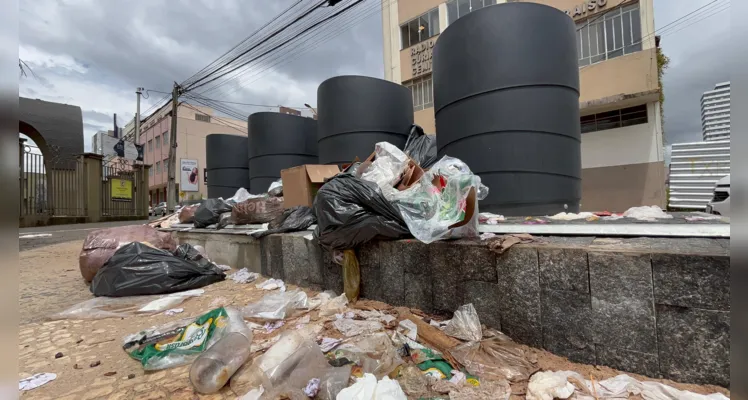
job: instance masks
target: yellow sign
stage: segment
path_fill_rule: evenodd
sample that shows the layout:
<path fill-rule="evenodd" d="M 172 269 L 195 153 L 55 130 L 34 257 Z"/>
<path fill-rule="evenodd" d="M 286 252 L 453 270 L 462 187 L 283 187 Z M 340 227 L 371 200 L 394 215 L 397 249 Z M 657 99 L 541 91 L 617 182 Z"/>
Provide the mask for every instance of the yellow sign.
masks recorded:
<path fill-rule="evenodd" d="M 132 200 L 132 181 L 124 179 L 114 178 L 110 180 L 111 190 L 111 199 L 128 200 Z"/>

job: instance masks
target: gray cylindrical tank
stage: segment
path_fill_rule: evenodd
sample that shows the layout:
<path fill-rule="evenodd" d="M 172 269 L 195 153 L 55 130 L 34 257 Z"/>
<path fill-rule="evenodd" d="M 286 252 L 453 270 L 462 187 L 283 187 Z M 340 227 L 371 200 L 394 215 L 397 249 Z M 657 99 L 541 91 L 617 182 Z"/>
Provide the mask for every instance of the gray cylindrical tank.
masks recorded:
<path fill-rule="evenodd" d="M 213 198 L 221 197 L 225 199 L 232 197 L 239 188 L 249 189 L 249 174 L 247 160 L 247 137 L 228 134 L 211 134 L 206 136 L 206 162 L 208 197 Z"/>
<path fill-rule="evenodd" d="M 409 130 L 414 118 L 411 92 L 408 88 L 385 80 L 363 76 L 338 76 L 326 80 L 320 84 L 317 94 L 318 116 L 318 134 L 319 164 L 343 164 L 352 162 L 357 156 L 362 162 L 372 153 L 377 142 L 386 141 L 402 149 L 406 141 Z"/>
<path fill-rule="evenodd" d="M 248 161 L 251 193 L 262 193 L 267 191 L 270 184 L 280 178 L 281 170 L 305 164 L 318 164 L 316 139 L 317 129 L 317 121 L 311 118 L 273 112 L 259 112 L 250 115 L 248 119 L 249 132 L 248 149 Z"/>
<path fill-rule="evenodd" d="M 563 211 L 578 212 L 581 195 L 581 145 L 579 103 L 579 76 L 575 27 L 568 15 L 552 7 L 531 3 L 507 3 L 483 8 L 458 19 L 441 34 L 433 50 L 433 80 L 438 154 L 460 158 L 480 177 L 490 190 L 488 197 L 480 203 L 480 210 L 507 215 L 547 215 Z"/>

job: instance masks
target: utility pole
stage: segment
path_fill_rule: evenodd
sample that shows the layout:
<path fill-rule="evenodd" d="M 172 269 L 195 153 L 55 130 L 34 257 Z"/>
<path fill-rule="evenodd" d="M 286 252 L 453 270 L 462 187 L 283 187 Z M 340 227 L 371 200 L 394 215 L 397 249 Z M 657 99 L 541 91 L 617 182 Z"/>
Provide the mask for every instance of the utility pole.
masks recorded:
<path fill-rule="evenodd" d="M 135 144 L 139 144 L 140 124 L 140 101 L 143 89 L 145 88 L 139 87 L 136 89 L 137 99 L 136 106 L 135 125 L 135 129 L 134 138 Z"/>
<path fill-rule="evenodd" d="M 176 167 L 177 128 L 177 119 L 178 99 L 182 88 L 175 82 L 173 87 L 172 98 L 171 131 L 169 141 L 170 144 L 168 157 L 167 186 L 167 209 L 169 213 L 174 212 L 177 198 L 175 177 Z"/>

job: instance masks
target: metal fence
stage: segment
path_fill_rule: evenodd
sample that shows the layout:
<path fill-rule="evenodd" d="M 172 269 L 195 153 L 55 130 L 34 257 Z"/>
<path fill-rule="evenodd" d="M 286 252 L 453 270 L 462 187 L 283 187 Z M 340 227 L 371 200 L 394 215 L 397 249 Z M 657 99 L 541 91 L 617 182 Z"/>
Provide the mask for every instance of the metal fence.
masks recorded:
<path fill-rule="evenodd" d="M 82 160 L 60 159 L 53 155 L 45 160 L 38 148 L 30 145 L 24 145 L 22 155 L 22 159 L 19 166 L 20 204 L 20 216 L 85 216 L 87 212 L 84 195 L 86 191 L 85 170 Z"/>
<path fill-rule="evenodd" d="M 101 187 L 102 211 L 102 216 L 135 216 L 137 213 L 137 200 L 135 194 L 136 188 L 135 173 L 129 161 L 121 158 L 115 158 L 104 163 L 102 167 L 102 183 Z"/>
<path fill-rule="evenodd" d="M 668 207 L 674 209 L 705 209 L 707 203 L 712 199 L 715 186 L 718 180 L 730 174 L 730 140 L 721 140 L 719 141 L 711 141 L 673 144 L 672 148 L 669 175 L 669 198 Z"/>

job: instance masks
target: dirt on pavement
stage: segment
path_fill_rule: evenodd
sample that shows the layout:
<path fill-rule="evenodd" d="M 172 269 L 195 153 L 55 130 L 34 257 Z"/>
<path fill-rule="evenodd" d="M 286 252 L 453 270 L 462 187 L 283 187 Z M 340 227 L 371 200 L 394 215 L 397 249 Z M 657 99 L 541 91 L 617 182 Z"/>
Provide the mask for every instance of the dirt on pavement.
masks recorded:
<path fill-rule="evenodd" d="M 21 399 L 173 399 L 237 399 L 236 395 L 227 387 L 217 394 L 207 396 L 194 393 L 188 377 L 188 366 L 145 374 L 139 362 L 132 359 L 122 350 L 122 336 L 145 328 L 185 317 L 197 317 L 211 308 L 210 304 L 220 299 L 222 305 L 242 306 L 260 299 L 267 292 L 256 288 L 254 284 L 241 285 L 229 280 L 205 287 L 205 294 L 187 301 L 181 306 L 185 311 L 175 316 L 155 315 L 87 321 L 74 320 L 46 321 L 47 317 L 72 305 L 93 297 L 79 272 L 77 259 L 83 241 L 73 241 L 20 252 L 20 296 L 19 303 L 21 318 L 19 341 L 19 373 L 21 379 L 37 373 L 52 372 L 58 375 L 56 380 L 38 388 L 21 394 Z M 574 363 L 543 350 L 526 348 L 537 360 L 537 366 L 542 370 L 573 370 L 588 378 L 592 376 L 598 381 L 624 373 L 610 368 Z M 720 392 L 729 396 L 729 390 L 715 386 L 683 384 L 626 373 L 636 379 L 660 381 L 680 389 L 703 394 Z M 526 383 L 512 385 L 512 399 L 524 398 Z M 280 335 L 281 329 L 271 335 Z M 55 358 L 56 353 L 62 353 L 61 357 Z M 316 292 L 305 290 L 312 296 Z"/>

